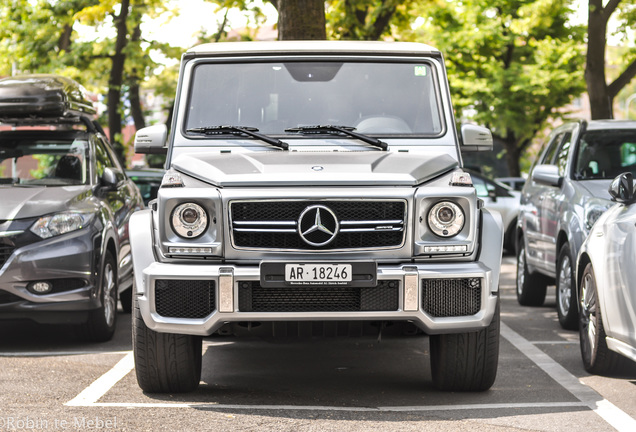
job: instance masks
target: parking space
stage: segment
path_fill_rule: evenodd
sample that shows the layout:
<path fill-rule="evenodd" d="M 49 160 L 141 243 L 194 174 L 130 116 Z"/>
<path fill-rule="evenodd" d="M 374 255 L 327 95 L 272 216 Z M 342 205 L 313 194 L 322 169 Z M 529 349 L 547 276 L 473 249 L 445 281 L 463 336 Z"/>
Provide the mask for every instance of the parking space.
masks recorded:
<path fill-rule="evenodd" d="M 590 377 L 583 369 L 579 358 L 577 333 L 560 329 L 552 303 L 538 309 L 517 306 L 513 287 L 514 264 L 511 258 L 505 258 L 502 282 L 502 321 L 499 372 L 493 389 L 483 393 L 440 393 L 432 385 L 428 356 L 428 338 L 421 336 L 387 336 L 358 339 L 277 340 L 251 339 L 238 341 L 231 337 L 215 337 L 204 340 L 202 384 L 194 393 L 157 395 L 143 393 L 137 386 L 130 344 L 130 314 L 119 313 L 120 325 L 113 341 L 105 344 L 84 344 L 59 330 L 24 328 L 2 329 L 6 337 L 0 346 L 0 399 L 6 431 L 6 418 L 47 420 L 47 429 L 56 431 L 54 420 L 76 422 L 74 430 L 90 430 L 82 421 L 93 419 L 102 421 L 103 429 L 124 430 L 219 430 L 271 429 L 284 430 L 417 430 L 425 424 L 438 430 L 502 430 L 521 429 L 554 431 L 579 429 L 589 431 L 636 430 L 636 377 Z"/>

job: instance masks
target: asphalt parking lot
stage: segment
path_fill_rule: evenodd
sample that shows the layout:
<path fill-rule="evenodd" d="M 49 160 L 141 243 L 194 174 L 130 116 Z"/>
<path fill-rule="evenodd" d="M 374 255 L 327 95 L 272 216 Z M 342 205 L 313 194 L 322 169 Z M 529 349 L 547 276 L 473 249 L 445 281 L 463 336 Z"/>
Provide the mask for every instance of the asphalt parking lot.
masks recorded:
<path fill-rule="evenodd" d="M 636 374 L 617 377 L 589 376 L 581 365 L 577 333 L 560 329 L 551 292 L 544 307 L 530 308 L 518 306 L 514 292 L 514 258 L 505 256 L 502 282 L 502 327 L 498 377 L 491 390 L 481 393 L 444 393 L 433 389 L 428 361 L 428 339 L 424 336 L 394 336 L 305 340 L 272 340 L 217 337 L 205 339 L 201 388 L 192 393 L 168 395 L 143 394 L 136 383 L 130 338 L 130 314 L 120 313 L 117 333 L 112 341 L 102 344 L 86 344 L 77 339 L 70 328 L 0 323 L 0 430 L 94 430 L 133 431 L 216 430 L 351 431 L 355 430 L 516 431 L 590 431 L 636 431 Z"/>

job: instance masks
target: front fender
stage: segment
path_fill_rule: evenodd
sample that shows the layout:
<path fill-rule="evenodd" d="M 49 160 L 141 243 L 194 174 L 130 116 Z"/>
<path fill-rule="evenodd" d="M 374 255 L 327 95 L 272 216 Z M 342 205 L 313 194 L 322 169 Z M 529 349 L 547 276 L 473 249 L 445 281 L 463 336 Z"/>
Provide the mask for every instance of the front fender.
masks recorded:
<path fill-rule="evenodd" d="M 501 263 L 503 251 L 503 247 L 504 229 L 501 215 L 497 212 L 492 212 L 484 208 L 482 210 L 480 247 L 478 260 L 484 263 L 492 271 L 491 288 L 491 293 L 498 293 L 499 285 L 499 280 L 501 269 Z"/>
<path fill-rule="evenodd" d="M 130 239 L 133 261 L 133 267 L 135 287 L 134 295 L 141 295 L 146 292 L 144 270 L 155 261 L 152 230 L 153 232 L 152 210 L 146 209 L 134 213 L 130 219 L 129 225 Z"/>

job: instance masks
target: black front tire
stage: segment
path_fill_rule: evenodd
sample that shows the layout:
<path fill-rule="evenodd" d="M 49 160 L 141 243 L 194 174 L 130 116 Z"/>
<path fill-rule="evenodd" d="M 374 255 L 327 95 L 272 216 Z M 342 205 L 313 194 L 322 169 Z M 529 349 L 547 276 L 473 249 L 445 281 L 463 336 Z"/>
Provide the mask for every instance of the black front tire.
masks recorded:
<path fill-rule="evenodd" d="M 89 312 L 89 316 L 86 323 L 77 327 L 78 332 L 83 339 L 94 342 L 104 342 L 112 339 L 115 331 L 117 320 L 117 293 L 118 289 L 117 268 L 116 262 L 113 256 L 110 252 L 106 252 L 104 258 L 99 277 L 100 283 L 99 287 L 100 303 L 100 307 Z"/>
<path fill-rule="evenodd" d="M 561 247 L 557 262 L 556 295 L 556 301 L 559 323 L 563 329 L 572 330 L 577 330 L 579 325 L 578 322 L 578 311 L 576 291 L 575 270 L 575 262 L 572 257 L 570 246 L 566 243 Z"/>
<path fill-rule="evenodd" d="M 593 266 L 589 262 L 584 270 L 579 287 L 579 325 L 580 347 L 582 359 L 585 368 L 589 373 L 601 375 L 618 374 L 628 369 L 629 363 L 628 359 L 609 349 L 606 342 L 606 334 L 604 329 L 595 277 Z"/>
<path fill-rule="evenodd" d="M 147 327 L 141 315 L 136 297 L 133 295 L 133 325 L 132 330 L 135 367 L 138 384 L 143 391 L 151 393 L 178 393 L 195 391 L 200 383 L 202 358 L 202 338 L 196 336 L 155 332 Z"/>
<path fill-rule="evenodd" d="M 517 257 L 517 274 L 516 281 L 517 291 L 516 289 L 518 304 L 525 306 L 542 306 L 545 300 L 548 283 L 548 279 L 543 275 L 536 272 L 532 273 L 529 272 L 526 258 L 527 256 L 523 237 L 520 237 L 518 242 Z"/>
<path fill-rule="evenodd" d="M 434 335 L 430 336 L 430 348 L 431 368 L 434 384 L 437 389 L 444 391 L 484 391 L 489 389 L 495 381 L 498 364 L 500 324 L 499 302 L 489 326 L 479 331 L 451 334 Z"/>

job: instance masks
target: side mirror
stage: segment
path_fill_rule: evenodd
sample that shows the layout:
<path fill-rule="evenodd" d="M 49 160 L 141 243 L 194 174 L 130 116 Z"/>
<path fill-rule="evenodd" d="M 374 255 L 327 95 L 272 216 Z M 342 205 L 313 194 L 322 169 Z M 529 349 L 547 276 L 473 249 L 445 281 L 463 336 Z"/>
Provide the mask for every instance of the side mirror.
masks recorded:
<path fill-rule="evenodd" d="M 461 128 L 462 150 L 467 151 L 491 151 L 493 148 L 493 140 L 491 131 L 487 128 L 470 124 L 462 124 Z"/>
<path fill-rule="evenodd" d="M 140 129 L 136 132 L 134 142 L 134 148 L 136 153 L 153 154 L 167 154 L 167 148 L 165 147 L 167 139 L 167 126 L 164 124 L 159 124 Z"/>
<path fill-rule="evenodd" d="M 633 174 L 630 172 L 625 172 L 616 177 L 612 182 L 609 188 L 609 192 L 613 200 L 620 203 L 628 204 L 634 201 L 635 195 L 634 197 Z"/>
<path fill-rule="evenodd" d="M 118 185 L 124 178 L 124 174 L 119 169 L 108 167 L 104 169 L 104 172 L 101 177 L 101 185 L 106 188 L 110 190 L 116 189 Z"/>
<path fill-rule="evenodd" d="M 562 178 L 559 174 L 558 167 L 554 165 L 541 164 L 536 166 L 532 172 L 532 180 L 539 183 L 544 184 L 551 186 L 560 187 L 562 182 Z"/>

